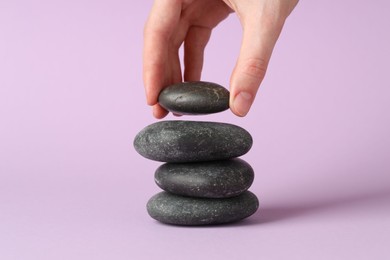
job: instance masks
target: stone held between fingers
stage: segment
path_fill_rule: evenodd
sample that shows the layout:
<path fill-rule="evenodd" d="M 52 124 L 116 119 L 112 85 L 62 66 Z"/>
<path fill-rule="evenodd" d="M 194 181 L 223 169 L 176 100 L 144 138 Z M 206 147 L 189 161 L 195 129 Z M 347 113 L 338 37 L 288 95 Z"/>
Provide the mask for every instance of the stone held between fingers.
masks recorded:
<path fill-rule="evenodd" d="M 158 100 L 159 104 L 166 110 L 176 114 L 187 115 L 195 115 L 215 113 L 224 111 L 229 108 L 229 91 L 225 88 L 215 83 L 199 81 L 194 82 L 183 82 L 168 86 L 161 91 Z"/>

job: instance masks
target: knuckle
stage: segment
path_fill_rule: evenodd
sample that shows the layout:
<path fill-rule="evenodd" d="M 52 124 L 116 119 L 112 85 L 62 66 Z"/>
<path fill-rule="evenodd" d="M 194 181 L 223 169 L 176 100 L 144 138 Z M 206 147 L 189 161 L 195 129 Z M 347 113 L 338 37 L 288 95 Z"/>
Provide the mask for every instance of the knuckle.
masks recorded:
<path fill-rule="evenodd" d="M 264 78 L 267 68 L 267 64 L 266 60 L 259 58 L 253 58 L 245 61 L 242 66 L 242 72 L 248 76 L 256 78 Z"/>

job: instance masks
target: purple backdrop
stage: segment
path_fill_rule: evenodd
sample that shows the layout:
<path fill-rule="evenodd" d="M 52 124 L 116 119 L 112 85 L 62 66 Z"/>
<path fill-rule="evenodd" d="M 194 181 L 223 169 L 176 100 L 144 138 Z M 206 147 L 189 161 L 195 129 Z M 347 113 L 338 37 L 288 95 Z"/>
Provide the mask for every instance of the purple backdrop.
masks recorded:
<path fill-rule="evenodd" d="M 228 122 L 245 127 L 254 137 L 254 147 L 244 158 L 255 168 L 256 178 L 251 190 L 259 196 L 261 208 L 255 215 L 243 222 L 228 226 L 193 228 L 161 225 L 146 214 L 145 203 L 158 189 L 153 180 L 154 169 L 160 164 L 140 157 L 132 148 L 132 141 L 136 133 L 145 126 L 155 121 L 146 105 L 142 81 L 142 29 L 152 1 L 99 0 L 55 1 L 1 0 L 0 5 L 0 258 L 9 260 L 76 259 L 368 259 L 389 259 L 390 223 L 390 79 L 389 75 L 390 45 L 390 5 L 388 1 L 302 1 L 290 17 L 275 49 L 268 73 L 250 113 L 246 118 L 237 118 L 230 112 L 194 119 Z M 240 46 L 241 29 L 236 16 L 232 15 L 215 30 L 206 52 L 203 79 L 227 85 Z"/>

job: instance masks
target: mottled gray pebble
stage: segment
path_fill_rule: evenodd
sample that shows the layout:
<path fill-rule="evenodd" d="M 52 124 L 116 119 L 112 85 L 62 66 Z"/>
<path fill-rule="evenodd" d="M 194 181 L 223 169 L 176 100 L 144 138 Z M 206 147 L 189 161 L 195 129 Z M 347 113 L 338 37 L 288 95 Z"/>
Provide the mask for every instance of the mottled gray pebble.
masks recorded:
<path fill-rule="evenodd" d="M 254 178 L 254 172 L 251 166 L 243 160 L 237 158 L 235 159 L 218 161 L 187 163 L 167 163 L 160 166 L 155 173 L 155 181 L 158 186 L 164 190 L 175 194 L 187 196 L 209 198 L 224 198 L 236 196 L 247 190 L 253 182 Z"/>
<path fill-rule="evenodd" d="M 234 222 L 248 217 L 257 211 L 259 204 L 257 197 L 252 193 L 247 191 L 238 196 L 230 198 L 218 199 L 197 198 L 175 195 L 164 191 L 153 196 L 147 203 L 147 209 L 150 216 L 158 221 L 169 224 L 182 225 L 199 225 L 220 224 Z"/>
<path fill-rule="evenodd" d="M 148 159 L 166 162 L 184 162 L 207 161 L 228 159 L 241 156 L 249 151 L 252 145 L 252 137 L 245 129 L 231 124 L 211 122 L 183 121 L 161 121 L 148 126 L 139 132 L 135 138 L 134 142 L 134 146 L 137 152 Z"/>
<path fill-rule="evenodd" d="M 208 82 L 197 81 L 193 82 L 185 82 L 172 85 L 163 89 L 159 96 L 158 100 L 160 105 L 167 110 L 179 114 L 186 114 L 191 115 L 215 113 L 223 111 L 229 108 L 229 91 L 225 88 L 217 84 Z"/>

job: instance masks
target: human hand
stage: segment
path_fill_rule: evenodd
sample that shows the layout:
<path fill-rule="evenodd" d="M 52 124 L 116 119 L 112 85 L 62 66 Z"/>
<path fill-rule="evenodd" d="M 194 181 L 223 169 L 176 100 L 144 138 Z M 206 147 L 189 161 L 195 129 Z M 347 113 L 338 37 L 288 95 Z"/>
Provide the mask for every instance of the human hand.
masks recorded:
<path fill-rule="evenodd" d="M 256 95 L 258 89 L 265 75 L 272 52 L 286 19 L 298 2 L 298 0 L 248 0 L 244 1 L 236 0 L 156 0 L 154 4 L 144 30 L 144 41 L 143 74 L 147 103 L 153 107 L 153 115 L 157 118 L 163 118 L 169 113 L 158 104 L 158 96 L 163 87 L 183 81 L 183 76 L 185 81 L 200 81 L 204 51 L 213 29 L 232 12 L 236 12 L 243 28 L 243 39 L 238 59 L 230 79 L 230 107 L 233 113 L 239 116 L 245 116 L 248 112 Z M 184 75 L 182 74 L 178 50 L 184 41 Z"/>

